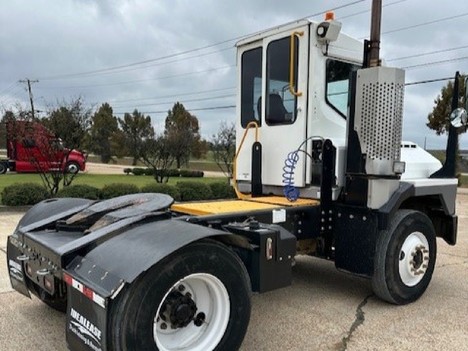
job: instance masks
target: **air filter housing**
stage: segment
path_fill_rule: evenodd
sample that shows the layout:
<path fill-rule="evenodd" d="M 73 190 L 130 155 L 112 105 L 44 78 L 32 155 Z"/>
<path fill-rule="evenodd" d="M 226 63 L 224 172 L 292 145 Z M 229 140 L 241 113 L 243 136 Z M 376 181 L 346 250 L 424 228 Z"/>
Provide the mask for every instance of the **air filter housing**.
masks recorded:
<path fill-rule="evenodd" d="M 393 163 L 400 160 L 404 91 L 405 75 L 403 70 L 395 68 L 383 67 L 361 69 L 357 72 L 355 106 L 355 112 L 354 129 L 358 135 L 361 151 L 365 158 L 365 170 L 367 175 L 378 175 L 391 176 L 395 175 Z"/>

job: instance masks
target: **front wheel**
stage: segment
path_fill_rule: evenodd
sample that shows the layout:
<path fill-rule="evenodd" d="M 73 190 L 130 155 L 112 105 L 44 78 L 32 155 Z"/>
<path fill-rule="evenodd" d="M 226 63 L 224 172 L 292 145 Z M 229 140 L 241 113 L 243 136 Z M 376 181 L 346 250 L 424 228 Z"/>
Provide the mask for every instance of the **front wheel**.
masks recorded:
<path fill-rule="evenodd" d="M 382 299 L 391 303 L 403 305 L 415 301 L 424 293 L 429 284 L 434 270 L 436 258 L 436 236 L 432 222 L 424 213 L 412 210 L 398 210 L 386 230 L 380 232 L 377 242 L 374 263 L 374 275 L 372 279 L 372 284 L 375 294 Z"/>
<path fill-rule="evenodd" d="M 214 241 L 204 241 L 191 244 L 179 250 L 152 268 L 121 294 L 117 299 L 111 313 L 111 327 L 113 350 L 143 350 L 178 351 L 236 350 L 240 347 L 246 331 L 250 317 L 250 282 L 245 268 L 241 260 L 227 247 Z"/>

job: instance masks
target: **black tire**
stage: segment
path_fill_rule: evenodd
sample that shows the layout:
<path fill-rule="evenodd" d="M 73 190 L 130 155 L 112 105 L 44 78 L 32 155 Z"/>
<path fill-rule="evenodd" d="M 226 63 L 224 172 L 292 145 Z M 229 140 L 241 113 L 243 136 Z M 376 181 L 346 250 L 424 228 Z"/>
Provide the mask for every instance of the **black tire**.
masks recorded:
<path fill-rule="evenodd" d="M 251 289 L 248 274 L 241 260 L 226 246 L 211 240 L 193 243 L 177 251 L 153 267 L 130 286 L 121 292 L 111 307 L 110 323 L 111 345 L 110 349 L 117 351 L 150 351 L 158 350 L 153 330 L 154 322 L 159 307 L 164 305 L 169 298 L 168 293 L 179 293 L 173 287 L 183 279 L 192 275 L 201 273 L 216 277 L 225 287 L 229 296 L 229 317 L 224 333 L 214 349 L 223 351 L 236 350 L 240 347 L 246 332 L 250 317 L 251 305 Z M 190 323 L 186 328 L 194 328 Z M 173 329 L 171 324 L 167 330 Z"/>
<path fill-rule="evenodd" d="M 7 170 L 7 166 L 4 164 L 6 163 L 0 162 L 0 174 L 5 174 Z"/>
<path fill-rule="evenodd" d="M 430 282 L 434 270 L 436 258 L 436 236 L 432 221 L 423 213 L 412 210 L 398 210 L 391 220 L 388 229 L 380 232 L 376 247 L 374 266 L 374 274 L 372 280 L 372 286 L 375 294 L 382 299 L 391 303 L 401 305 L 410 303 L 418 299 L 424 293 Z"/>
<path fill-rule="evenodd" d="M 69 163 L 68 161 L 65 167 L 65 172 L 68 173 L 72 174 L 76 174 L 79 172 L 80 168 L 79 164 L 77 162 L 71 161 Z"/>

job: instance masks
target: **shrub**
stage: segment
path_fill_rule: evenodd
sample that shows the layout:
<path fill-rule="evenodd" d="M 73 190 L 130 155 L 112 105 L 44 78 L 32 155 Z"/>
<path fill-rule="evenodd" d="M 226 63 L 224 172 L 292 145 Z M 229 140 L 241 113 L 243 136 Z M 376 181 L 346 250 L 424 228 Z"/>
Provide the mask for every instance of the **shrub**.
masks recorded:
<path fill-rule="evenodd" d="M 192 201 L 197 200 L 212 199 L 212 193 L 210 188 L 207 184 L 199 182 L 191 181 L 183 181 L 177 183 L 177 187 L 180 193 L 180 197 L 181 201 Z"/>
<path fill-rule="evenodd" d="M 136 167 L 132 169 L 132 173 L 136 176 L 140 176 L 145 174 L 145 169 Z"/>
<path fill-rule="evenodd" d="M 132 173 L 132 169 L 130 168 L 124 168 L 123 171 L 126 175 L 130 175 L 128 174 Z"/>
<path fill-rule="evenodd" d="M 175 186 L 167 184 L 160 184 L 156 183 L 154 184 L 150 184 L 142 187 L 141 192 L 146 193 L 159 193 L 166 194 L 175 199 L 173 200 L 179 201 L 180 199 L 180 195 L 179 191 Z"/>
<path fill-rule="evenodd" d="M 2 204 L 9 206 L 22 206 L 33 205 L 50 197 L 48 192 L 45 187 L 41 185 L 33 183 L 22 183 L 20 184 L 15 184 L 5 187 L 2 192 Z"/>
<path fill-rule="evenodd" d="M 136 185 L 123 183 L 113 183 L 111 184 L 105 185 L 101 190 L 101 196 L 99 196 L 103 199 L 108 199 L 120 196 L 131 194 L 140 193 L 139 189 Z"/>
<path fill-rule="evenodd" d="M 95 187 L 87 185 L 71 185 L 60 190 L 56 195 L 58 197 L 84 198 L 94 200 L 100 199 L 100 190 Z"/>
<path fill-rule="evenodd" d="M 235 198 L 236 196 L 235 192 L 232 186 L 226 182 L 213 182 L 215 183 L 210 183 L 209 186 L 212 192 L 213 199 L 224 199 Z"/>
<path fill-rule="evenodd" d="M 147 168 L 145 169 L 144 170 L 144 175 L 150 176 L 154 176 L 154 170 L 151 168 Z"/>
<path fill-rule="evenodd" d="M 180 171 L 176 169 L 170 169 L 166 170 L 156 170 L 156 174 L 160 176 L 163 174 L 168 177 L 179 177 L 180 175 Z M 153 175 L 153 174 L 154 173 L 150 174 Z"/>
<path fill-rule="evenodd" d="M 180 177 L 180 170 L 176 169 L 168 169 L 170 170 L 166 170 L 166 172 L 167 176 L 172 177 Z"/>
<path fill-rule="evenodd" d="M 204 172 L 203 171 L 191 170 L 180 170 L 180 176 L 183 177 L 202 177 L 204 176 Z"/>

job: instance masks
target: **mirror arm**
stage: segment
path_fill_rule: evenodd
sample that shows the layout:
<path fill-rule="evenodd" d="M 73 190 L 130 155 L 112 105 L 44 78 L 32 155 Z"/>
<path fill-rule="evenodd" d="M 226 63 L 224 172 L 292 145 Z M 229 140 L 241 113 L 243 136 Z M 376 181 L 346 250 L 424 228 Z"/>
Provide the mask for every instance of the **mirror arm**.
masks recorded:
<path fill-rule="evenodd" d="M 430 176 L 430 178 L 456 178 L 456 160 L 458 145 L 458 130 L 450 122 L 449 124 L 448 139 L 447 143 L 446 152 L 446 156 L 445 161 L 442 168 L 437 171 Z M 452 101 L 451 108 L 452 112 L 458 108 L 459 94 L 459 83 L 460 75 L 458 70 L 455 75 L 455 79 L 453 89 Z"/>

